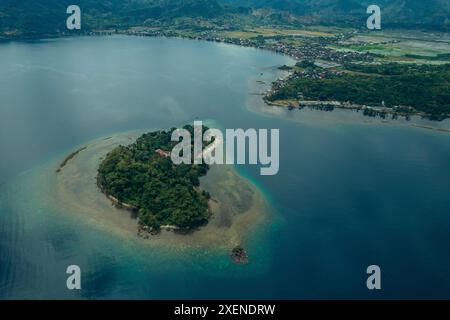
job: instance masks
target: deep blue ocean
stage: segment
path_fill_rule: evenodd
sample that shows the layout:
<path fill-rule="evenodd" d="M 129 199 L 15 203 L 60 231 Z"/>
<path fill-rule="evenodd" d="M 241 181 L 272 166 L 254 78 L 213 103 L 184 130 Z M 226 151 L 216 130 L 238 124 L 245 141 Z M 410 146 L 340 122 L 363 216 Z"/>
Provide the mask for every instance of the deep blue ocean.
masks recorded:
<path fill-rule="evenodd" d="M 262 81 L 269 83 L 276 75 L 278 65 L 294 64 L 290 58 L 261 50 L 191 40 L 113 36 L 2 43 L 0 51 L 0 298 L 177 299 L 215 298 L 294 299 L 363 299 L 450 298 L 450 132 L 418 128 L 402 121 L 386 123 L 349 112 L 293 111 L 274 109 L 257 104 L 261 96 L 252 95 Z M 280 172 L 274 176 L 259 176 L 259 166 L 241 166 L 237 169 L 260 188 L 273 208 L 273 221 L 253 236 L 251 246 L 260 257 L 258 265 L 235 266 L 228 256 L 196 251 L 189 255 L 166 257 L 163 252 L 144 252 L 149 249 L 123 240 L 60 212 L 48 212 L 45 205 L 48 200 L 40 187 L 46 180 L 45 169 L 48 164 L 63 157 L 83 143 L 112 133 L 156 127 L 165 128 L 191 123 L 195 119 L 213 119 L 223 128 L 278 128 L 280 132 Z M 77 263 L 82 269 L 82 290 L 74 292 L 66 289 L 66 266 Z M 366 286 L 366 268 L 373 264 L 380 265 L 382 274 L 382 291 L 369 291 Z M 448 120 L 438 126 L 450 128 Z"/>

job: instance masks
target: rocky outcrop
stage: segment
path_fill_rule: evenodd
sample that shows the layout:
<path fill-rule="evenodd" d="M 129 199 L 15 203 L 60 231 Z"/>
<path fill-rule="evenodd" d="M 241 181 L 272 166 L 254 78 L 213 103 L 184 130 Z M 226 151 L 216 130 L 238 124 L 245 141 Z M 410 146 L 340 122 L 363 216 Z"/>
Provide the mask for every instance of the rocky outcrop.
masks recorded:
<path fill-rule="evenodd" d="M 236 247 L 232 249 L 231 254 L 232 261 L 237 264 L 247 264 L 249 259 L 248 258 L 248 254 L 244 248 L 240 246 L 236 246 Z"/>

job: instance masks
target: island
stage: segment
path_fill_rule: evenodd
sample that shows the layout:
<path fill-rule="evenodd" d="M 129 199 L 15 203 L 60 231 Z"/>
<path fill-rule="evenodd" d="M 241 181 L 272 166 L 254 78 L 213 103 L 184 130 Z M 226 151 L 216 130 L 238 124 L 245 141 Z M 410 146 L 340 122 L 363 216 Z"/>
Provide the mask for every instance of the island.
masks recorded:
<path fill-rule="evenodd" d="M 101 190 L 117 207 L 134 211 L 138 214 L 139 230 L 140 235 L 152 234 L 156 233 L 161 229 L 180 231 L 192 230 L 206 224 L 210 215 L 209 203 L 210 195 L 207 191 L 200 188 L 199 178 L 206 175 L 210 167 L 206 164 L 186 164 L 174 165 L 170 157 L 170 151 L 177 143 L 170 140 L 175 127 L 167 131 L 161 130 L 143 134 L 133 143 L 127 146 L 120 145 L 107 154 L 98 168 L 97 185 Z M 194 129 L 192 125 L 187 125 L 183 128 L 188 130 L 193 134 Z M 208 127 L 204 127 L 205 132 Z"/>
<path fill-rule="evenodd" d="M 123 132 L 109 133 L 107 138 L 102 137 L 83 143 L 84 148 L 79 147 L 55 160 L 45 170 L 45 176 L 52 176 L 46 184 L 39 187 L 50 195 L 49 207 L 75 221 L 142 248 L 149 248 L 149 252 L 160 252 L 169 257 L 195 254 L 199 262 L 207 262 L 211 254 L 229 257 L 230 263 L 238 263 L 231 251 L 238 246 L 244 247 L 254 264 L 258 264 L 261 257 L 253 255 L 254 249 L 248 240 L 263 231 L 274 216 L 271 204 L 257 186 L 241 174 L 233 165 L 174 165 L 170 157 L 173 145 L 180 142 L 170 142 L 173 129 L 148 128 Z M 203 152 L 213 145 L 214 141 L 204 143 Z M 220 127 L 214 120 L 207 120 L 210 127 Z M 192 126 L 184 126 L 191 132 Z M 70 160 L 60 166 L 70 156 Z M 208 126 L 202 125 L 205 132 Z"/>

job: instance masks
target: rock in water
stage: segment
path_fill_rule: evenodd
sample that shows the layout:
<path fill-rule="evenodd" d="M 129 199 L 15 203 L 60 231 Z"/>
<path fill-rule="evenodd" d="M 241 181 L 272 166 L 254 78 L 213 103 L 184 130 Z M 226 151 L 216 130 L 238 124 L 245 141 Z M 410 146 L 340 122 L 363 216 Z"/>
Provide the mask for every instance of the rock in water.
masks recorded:
<path fill-rule="evenodd" d="M 231 257 L 234 263 L 239 264 L 247 264 L 248 262 L 248 255 L 244 248 L 240 246 L 236 246 L 231 252 Z"/>

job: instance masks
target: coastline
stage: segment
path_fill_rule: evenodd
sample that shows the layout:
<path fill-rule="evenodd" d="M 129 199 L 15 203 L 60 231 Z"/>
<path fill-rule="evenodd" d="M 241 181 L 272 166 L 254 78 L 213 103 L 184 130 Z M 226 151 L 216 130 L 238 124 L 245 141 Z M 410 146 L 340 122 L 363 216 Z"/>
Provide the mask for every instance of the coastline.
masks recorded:
<path fill-rule="evenodd" d="M 203 38 L 199 36 L 186 36 L 179 34 L 167 34 L 163 33 L 159 34 L 135 33 L 123 29 L 122 33 L 119 29 L 118 31 L 110 31 L 106 32 L 100 31 L 91 31 L 87 33 L 75 34 L 76 35 L 68 34 L 39 36 L 33 37 L 22 37 L 4 38 L 0 38 L 0 44 L 3 43 L 13 42 L 44 41 L 62 39 L 66 39 L 88 37 L 102 37 L 115 36 L 138 37 L 156 38 L 177 39 L 220 43 L 232 46 L 236 46 L 246 48 L 251 48 L 265 51 L 285 56 L 298 61 L 296 57 L 288 53 L 279 51 L 272 48 L 265 48 L 254 45 L 241 44 L 236 42 L 238 38 L 230 38 L 221 40 L 215 39 Z"/>
<path fill-rule="evenodd" d="M 265 96 L 263 99 L 268 106 L 287 108 L 290 110 L 308 108 L 320 111 L 333 111 L 335 108 L 350 111 L 362 112 L 364 116 L 379 118 L 383 120 L 396 120 L 400 117 L 404 117 L 408 122 L 413 117 L 419 117 L 423 119 L 435 122 L 439 120 L 428 120 L 429 115 L 421 112 L 408 113 L 402 112 L 398 112 L 391 108 L 381 107 L 374 107 L 366 105 L 352 104 L 352 103 L 336 101 L 319 101 L 297 100 L 279 100 L 271 101 Z M 431 129 L 433 127 L 419 126 L 423 128 Z M 450 114 L 449 116 L 441 121 L 444 121 L 450 118 Z M 387 115 L 391 117 L 391 119 L 387 119 Z M 449 131 L 444 129 L 439 129 L 443 131 Z"/>
<path fill-rule="evenodd" d="M 116 218 L 109 201 L 94 197 L 86 203 L 105 207 L 105 211 L 91 213 L 84 203 L 79 210 L 74 206 L 95 188 L 95 181 L 84 175 L 83 161 L 78 161 L 78 156 L 87 160 L 91 144 L 65 167 L 75 179 L 60 181 L 54 171 L 65 156 L 85 143 L 112 132 L 161 124 L 157 121 L 156 104 L 149 104 L 148 110 L 136 109 L 136 119 L 150 112 L 155 121 L 142 121 L 126 118 L 131 111 L 127 108 L 114 115 L 123 121 L 115 123 L 107 116 L 100 118 L 86 112 L 77 127 L 65 126 L 57 131 L 60 139 L 58 144 L 48 142 L 49 150 L 41 150 L 39 160 L 30 161 L 29 169 L 5 187 L 0 196 L 4 230 L 2 241 L 15 250 L 6 252 L 5 266 L 13 266 L 10 273 L 5 273 L 11 284 L 3 290 L 5 296 L 24 298 L 64 297 L 73 293 L 65 289 L 63 278 L 66 265 L 78 264 L 83 269 L 83 279 L 89 283 L 76 298 L 128 298 L 145 299 L 199 297 L 250 297 L 254 295 L 264 298 L 325 296 L 330 295 L 326 275 L 333 274 L 333 262 L 343 263 L 338 281 L 333 284 L 334 296 L 339 298 L 348 281 L 359 281 L 351 270 L 362 259 L 369 261 L 374 253 L 398 270 L 400 280 L 404 261 L 425 261 L 418 266 L 421 275 L 445 275 L 445 247 L 445 231 L 437 226 L 447 226 L 445 177 L 450 177 L 445 160 L 449 159 L 447 135 L 395 126 L 341 124 L 333 122 L 311 123 L 310 119 L 299 124 L 249 113 L 245 109 L 246 80 L 260 70 L 256 68 L 245 73 L 236 107 L 222 118 L 222 113 L 210 113 L 230 125 L 238 115 L 242 127 L 277 126 L 285 133 L 281 138 L 296 151 L 293 159 L 282 155 L 284 165 L 278 178 L 265 179 L 242 166 L 236 167 L 274 195 L 273 202 L 261 191 L 265 199 L 278 211 L 269 219 L 262 218 L 263 227 L 255 226 L 257 220 L 249 218 L 251 229 L 244 232 L 244 244 L 250 255 L 250 264 L 243 267 L 230 263 L 228 246 L 223 249 L 194 240 L 190 244 L 167 233 L 167 241 L 156 238 L 148 242 L 137 238 L 133 229 L 127 230 L 131 217 L 123 209 Z M 346 113 L 359 116 L 356 112 L 337 110 L 333 113 L 305 110 L 301 111 L 267 107 L 289 118 L 302 117 L 312 113 L 333 119 Z M 377 230 L 384 230 L 390 239 L 400 234 L 398 246 L 394 249 L 388 240 L 368 253 L 366 244 L 378 243 Z M 62 202 L 64 190 L 56 190 L 56 182 L 73 191 L 70 202 Z M 432 282 L 422 289 L 430 292 L 441 287 L 441 278 L 431 277 Z M 191 110 L 186 100 L 187 114 L 193 119 L 204 115 Z M 412 294 L 408 288 L 391 293 L 396 296 Z M 187 123 L 185 118 L 171 116 L 169 121 Z M 45 135 L 33 135 L 29 141 L 38 140 L 45 142 Z M 414 244 L 422 250 L 398 250 Z M 426 264 L 430 257 L 435 257 L 440 264 Z M 376 215 L 360 215 L 361 210 L 371 213 L 373 208 Z M 293 280 L 301 273 L 300 288 Z M 345 291 L 346 296 L 356 296 L 359 292 Z M 315 270 L 318 277 L 311 277 L 309 270 Z M 47 117 L 52 123 L 59 119 L 55 113 L 55 118 Z M 267 59 L 261 64 L 268 65 L 274 59 Z M 355 185 L 364 193 L 354 192 Z M 75 183 L 82 178 L 87 184 Z M 40 123 L 39 128 L 44 128 L 45 122 Z M 398 281 L 399 289 L 405 283 Z M 180 43 L 181 48 L 189 43 Z M 261 97 L 254 96 L 260 103 Z"/>
<path fill-rule="evenodd" d="M 400 126 L 424 130 L 429 130 L 444 133 L 450 132 L 450 117 L 441 121 L 430 120 L 417 115 L 412 115 L 407 119 L 404 117 L 399 117 L 395 119 L 388 118 L 374 117 L 363 115 L 360 108 L 343 108 L 335 107 L 332 111 L 325 108 L 316 108 L 312 106 L 289 108 L 289 104 L 284 104 L 268 103 L 265 98 L 266 94 L 272 87 L 272 83 L 280 80 L 284 80 L 294 73 L 292 70 L 283 70 L 275 69 L 266 73 L 271 74 L 269 77 L 265 74 L 264 80 L 257 76 L 250 78 L 248 84 L 249 92 L 246 103 L 247 109 L 263 116 L 280 118 L 287 121 L 292 121 L 306 124 L 312 122 L 317 123 L 321 122 L 325 125 L 331 123 L 379 124 Z"/>
<path fill-rule="evenodd" d="M 409 121 L 413 118 L 418 118 L 429 121 L 431 123 L 437 123 L 445 121 L 450 121 L 450 113 L 446 114 L 443 118 L 434 118 L 435 115 L 415 110 L 412 106 L 402 107 L 405 109 L 409 109 L 409 112 L 400 110 L 403 108 L 397 107 L 380 107 L 362 104 L 353 103 L 349 101 L 325 100 L 324 101 L 299 99 L 275 100 L 271 100 L 268 98 L 287 82 L 295 76 L 295 71 L 287 66 L 289 68 L 283 68 L 283 66 L 278 69 L 286 72 L 286 76 L 282 78 L 278 77 L 276 80 L 272 81 L 271 85 L 265 87 L 264 91 L 259 93 L 263 98 L 264 103 L 268 106 L 287 108 L 289 111 L 296 110 L 301 110 L 306 108 L 329 112 L 338 109 L 360 112 L 361 111 L 364 116 L 370 118 L 378 118 L 384 120 L 390 120 L 394 121 L 403 118 L 407 121 Z M 436 126 L 428 125 L 423 128 L 433 128 Z M 446 131 L 450 131 L 450 127 L 449 130 L 443 130 Z"/>
<path fill-rule="evenodd" d="M 270 101 L 266 100 L 268 92 L 271 90 L 273 82 L 284 81 L 295 73 L 291 70 L 278 70 L 283 72 L 283 77 L 277 76 L 270 81 L 270 84 L 263 81 L 256 80 L 265 86 L 265 89 L 261 91 L 250 91 L 250 95 L 260 96 L 265 105 L 269 107 L 285 108 L 290 111 L 301 110 L 307 108 L 318 112 L 327 111 L 334 111 L 330 109 L 339 109 L 348 112 L 358 112 L 365 113 L 364 118 L 379 120 L 384 123 L 396 124 L 400 117 L 404 117 L 407 122 L 410 122 L 410 126 L 422 129 L 433 130 L 444 132 L 450 132 L 450 113 L 446 119 L 440 121 L 426 119 L 428 115 L 420 112 L 409 113 L 399 112 L 389 108 L 376 107 L 347 103 L 336 101 Z M 199 36 L 185 36 L 178 34 L 172 34 L 158 33 L 154 34 L 134 32 L 127 30 L 119 30 L 115 31 L 90 31 L 85 33 L 74 35 L 65 34 L 42 37 L 25 37 L 2 39 L 0 42 L 19 41 L 39 41 L 85 37 L 100 37 L 115 36 L 138 37 L 178 39 L 219 43 L 246 48 L 252 48 L 278 54 L 292 59 L 294 63 L 300 60 L 295 55 L 269 48 L 261 47 L 255 45 L 236 43 L 234 38 L 226 39 L 214 38 L 212 39 Z M 443 128 L 438 122 L 449 122 L 448 128 Z M 371 122 L 366 119 L 362 119 L 364 123 Z M 388 120 L 386 116 L 392 117 Z M 398 125 L 405 125 L 399 122 Z M 424 119 L 425 124 L 421 123 Z M 299 106 L 303 103 L 303 107 Z"/>
<path fill-rule="evenodd" d="M 153 235 L 147 240 L 138 236 L 138 223 L 133 212 L 117 208 L 111 204 L 113 199 L 104 195 L 93 182 L 95 179 L 97 166 L 103 157 L 115 146 L 129 142 L 138 134 L 115 134 L 109 139 L 99 139 L 88 143 L 86 149 L 76 157 L 72 159 L 56 177 L 54 187 L 56 210 L 69 212 L 77 215 L 91 225 L 105 229 L 126 239 L 144 243 L 150 246 L 180 248 L 185 249 L 202 247 L 210 249 L 227 250 L 227 252 L 238 245 L 245 245 L 246 238 L 267 218 L 268 205 L 266 199 L 254 184 L 243 177 L 231 166 L 213 165 L 206 176 L 201 178 L 201 187 L 209 191 L 214 201 L 209 202 L 213 214 L 209 223 L 192 232 L 182 234 L 174 231 L 173 226 L 165 226 L 158 235 Z"/>

